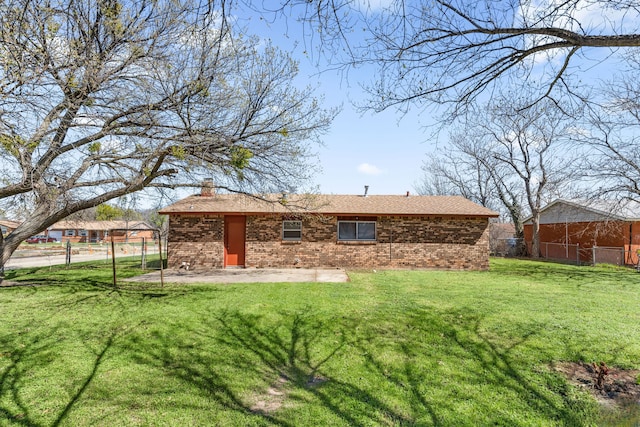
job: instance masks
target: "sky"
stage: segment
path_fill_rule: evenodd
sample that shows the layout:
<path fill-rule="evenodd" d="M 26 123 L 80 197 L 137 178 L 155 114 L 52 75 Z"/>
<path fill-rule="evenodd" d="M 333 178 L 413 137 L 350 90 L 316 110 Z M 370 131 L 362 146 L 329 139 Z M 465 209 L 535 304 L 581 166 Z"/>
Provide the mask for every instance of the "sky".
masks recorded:
<path fill-rule="evenodd" d="M 393 111 L 378 113 L 367 112 L 363 114 L 357 111 L 351 103 L 352 99 L 361 99 L 364 95 L 357 86 L 352 85 L 348 92 L 341 90 L 339 78 L 324 80 L 320 86 L 325 93 L 328 102 L 341 102 L 343 107 L 341 112 L 334 121 L 328 134 L 323 137 L 324 145 L 318 150 L 322 171 L 315 179 L 321 193 L 332 194 L 359 194 L 364 191 L 364 186 L 369 185 L 369 194 L 403 194 L 407 191 L 414 193 L 414 188 L 422 174 L 421 168 L 428 151 L 433 150 L 433 142 L 428 140 L 429 133 L 424 127 L 431 119 L 414 113 L 403 116 Z"/>
<path fill-rule="evenodd" d="M 354 105 L 365 100 L 367 96 L 359 84 L 371 82 L 373 69 L 349 70 L 348 78 L 336 71 L 327 70 L 322 64 L 317 65 L 318 56 L 306 55 L 306 47 L 296 23 L 277 19 L 269 23 L 255 16 L 242 21 L 253 34 L 268 38 L 298 61 L 300 67 L 299 84 L 308 84 L 316 88 L 316 95 L 325 97 L 324 108 L 343 107 L 333 122 L 329 132 L 321 137 L 324 145 L 317 148 L 321 170 L 309 187 L 318 187 L 318 192 L 326 194 L 362 194 L 365 184 L 369 186 L 368 194 L 379 194 L 384 195 L 413 193 L 423 174 L 421 168 L 429 152 L 433 151 L 434 145 L 426 125 L 434 124 L 431 116 L 415 111 L 404 114 L 393 111 L 386 111 L 381 113 L 359 112 Z M 371 6 L 383 6 L 389 0 L 375 0 Z"/>

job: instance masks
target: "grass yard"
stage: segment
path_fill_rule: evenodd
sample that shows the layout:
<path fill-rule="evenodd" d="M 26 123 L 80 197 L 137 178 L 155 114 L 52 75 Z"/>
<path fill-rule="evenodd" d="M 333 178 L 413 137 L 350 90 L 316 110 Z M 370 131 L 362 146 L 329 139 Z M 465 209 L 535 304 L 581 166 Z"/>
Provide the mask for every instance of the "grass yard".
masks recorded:
<path fill-rule="evenodd" d="M 494 259 L 489 272 L 442 272 L 408 271 L 350 272 L 351 283 L 194 285 L 156 287 L 124 284 L 113 290 L 109 266 L 67 270 L 36 269 L 7 272 L 7 280 L 36 285 L 0 288 L 0 426 L 267 426 L 408 426 L 582 426 L 606 424 L 594 399 L 551 368 L 552 364 L 569 361 L 600 362 L 619 368 L 640 368 L 640 275 L 632 270 L 567 266 L 525 261 Z M 611 425 L 636 425 L 638 410 L 623 421 L 608 413 Z M 121 277 L 139 272 L 120 264 Z"/>

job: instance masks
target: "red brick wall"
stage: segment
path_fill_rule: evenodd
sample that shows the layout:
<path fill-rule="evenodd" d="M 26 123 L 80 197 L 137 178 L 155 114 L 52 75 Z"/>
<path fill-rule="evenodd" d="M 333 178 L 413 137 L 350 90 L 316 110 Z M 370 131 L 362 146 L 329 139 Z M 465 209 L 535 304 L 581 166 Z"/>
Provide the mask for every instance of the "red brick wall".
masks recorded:
<path fill-rule="evenodd" d="M 282 218 L 276 215 L 270 216 L 247 216 L 246 267 L 284 267 L 425 268 L 483 270 L 488 269 L 489 248 L 488 229 L 488 220 L 484 218 L 386 216 L 377 218 L 377 242 L 337 242 L 337 221 L 335 217 L 308 216 L 303 218 L 302 238 L 300 242 L 281 241 Z M 188 261 L 192 267 L 221 268 L 223 264 L 223 235 L 224 225 L 222 216 L 171 215 L 170 219 L 169 244 L 169 268 L 175 268 Z"/>
<path fill-rule="evenodd" d="M 171 215 L 169 221 L 168 248 L 168 268 L 178 268 L 184 263 L 189 263 L 191 268 L 223 268 L 224 252 L 223 240 L 224 228 L 223 215 Z"/>
<path fill-rule="evenodd" d="M 623 248 L 631 253 L 631 258 L 627 259 L 627 264 L 635 264 L 637 260 L 636 252 L 640 247 L 640 222 L 616 221 L 609 221 L 605 222 L 587 222 L 540 224 L 540 243 L 567 243 L 571 245 L 579 244 L 580 250 L 580 260 L 584 262 L 592 262 L 592 255 L 589 249 L 595 246 L 602 247 Z M 525 224 L 524 229 L 524 239 L 530 249 L 533 232 L 531 224 Z M 571 255 L 570 259 L 574 260 L 575 256 Z"/>

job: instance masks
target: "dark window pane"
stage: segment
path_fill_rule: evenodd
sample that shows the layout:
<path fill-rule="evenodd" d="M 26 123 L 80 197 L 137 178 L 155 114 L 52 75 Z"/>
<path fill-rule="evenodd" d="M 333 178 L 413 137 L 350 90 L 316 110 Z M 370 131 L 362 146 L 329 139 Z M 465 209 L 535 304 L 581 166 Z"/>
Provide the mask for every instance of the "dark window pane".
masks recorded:
<path fill-rule="evenodd" d="M 339 240 L 356 240 L 356 222 L 340 222 L 338 225 L 338 234 Z"/>
<path fill-rule="evenodd" d="M 358 234 L 357 238 L 360 240 L 375 240 L 375 223 L 364 223 L 360 222 L 362 223 L 358 223 Z"/>
<path fill-rule="evenodd" d="M 301 231 L 297 230 L 285 230 L 283 233 L 283 238 L 286 240 L 300 240 L 301 238 Z"/>

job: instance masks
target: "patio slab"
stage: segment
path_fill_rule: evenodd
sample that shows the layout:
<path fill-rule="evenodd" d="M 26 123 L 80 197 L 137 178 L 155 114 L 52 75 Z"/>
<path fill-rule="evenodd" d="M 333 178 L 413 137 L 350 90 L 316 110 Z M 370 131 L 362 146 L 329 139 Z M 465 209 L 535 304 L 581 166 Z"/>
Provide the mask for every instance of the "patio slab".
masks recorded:
<path fill-rule="evenodd" d="M 263 283 L 286 282 L 329 282 L 334 283 L 347 282 L 349 278 L 343 269 L 285 269 L 267 268 L 263 269 L 251 268 L 232 269 L 188 270 L 180 270 L 170 269 L 164 270 L 164 283 Z M 126 279 L 127 282 L 160 282 L 160 270 L 139 276 Z"/>

